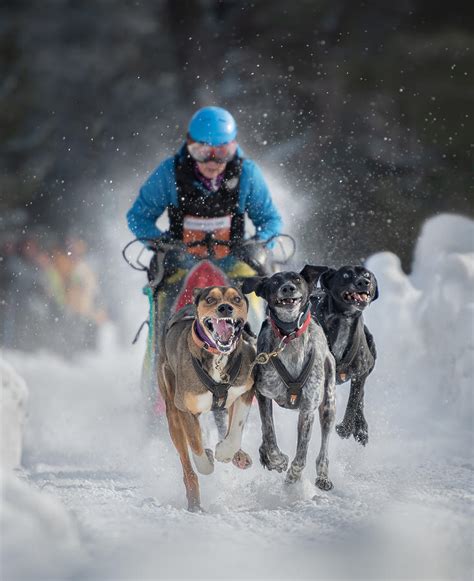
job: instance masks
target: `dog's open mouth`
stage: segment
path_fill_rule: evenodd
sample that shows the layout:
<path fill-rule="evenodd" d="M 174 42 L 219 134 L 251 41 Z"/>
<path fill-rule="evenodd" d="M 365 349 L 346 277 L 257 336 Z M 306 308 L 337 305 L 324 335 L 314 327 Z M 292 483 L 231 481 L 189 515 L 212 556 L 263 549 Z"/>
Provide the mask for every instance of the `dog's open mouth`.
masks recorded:
<path fill-rule="evenodd" d="M 224 318 L 208 317 L 203 322 L 206 331 L 220 350 L 225 351 L 230 350 L 242 331 L 245 322 L 241 319 Z"/>
<path fill-rule="evenodd" d="M 348 303 L 366 306 L 370 301 L 370 295 L 365 292 L 345 291 L 342 295 L 343 300 Z"/>
<path fill-rule="evenodd" d="M 288 306 L 292 307 L 300 304 L 302 299 L 301 297 L 294 297 L 290 298 L 286 298 L 278 299 L 275 302 L 275 306 L 280 307 L 284 307 Z"/>

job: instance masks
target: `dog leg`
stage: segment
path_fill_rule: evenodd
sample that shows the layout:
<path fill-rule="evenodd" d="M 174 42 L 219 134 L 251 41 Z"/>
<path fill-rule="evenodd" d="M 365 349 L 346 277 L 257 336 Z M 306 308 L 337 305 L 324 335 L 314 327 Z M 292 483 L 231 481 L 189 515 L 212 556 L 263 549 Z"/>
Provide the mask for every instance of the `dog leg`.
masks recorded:
<path fill-rule="evenodd" d="M 201 428 L 198 417 L 188 412 L 179 411 L 180 418 L 190 447 L 193 455 L 195 465 L 199 473 L 205 475 L 211 474 L 214 470 L 214 460 L 212 450 L 208 449 L 204 449 L 202 441 L 202 435 Z"/>
<path fill-rule="evenodd" d="M 292 484 L 300 480 L 302 472 L 305 466 L 308 447 L 311 436 L 312 428 L 314 420 L 314 411 L 301 409 L 299 414 L 298 423 L 297 452 L 286 475 L 285 482 L 287 484 Z"/>
<path fill-rule="evenodd" d="M 218 433 L 219 440 L 223 440 L 227 432 L 228 420 L 228 413 L 226 409 L 221 410 L 217 410 L 213 411 L 213 414 Z"/>
<path fill-rule="evenodd" d="M 364 403 L 362 398 L 359 404 L 356 414 L 354 432 L 353 433 L 355 440 L 364 446 L 368 443 L 368 425 L 363 412 Z"/>
<path fill-rule="evenodd" d="M 261 465 L 270 470 L 275 470 L 279 472 L 283 472 L 287 470 L 288 464 L 288 456 L 282 453 L 279 449 L 277 443 L 273 419 L 273 404 L 272 400 L 257 392 L 257 398 L 261 420 L 262 432 L 262 443 L 259 449 L 260 459 Z"/>
<path fill-rule="evenodd" d="M 227 462 L 232 461 L 238 467 L 244 469 L 249 467 L 252 463 L 250 456 L 240 449 L 242 438 L 243 429 L 248 415 L 253 397 L 253 389 L 236 398 L 229 411 L 229 429 L 224 439 L 216 445 L 215 458 L 221 462 Z"/>
<path fill-rule="evenodd" d="M 356 377 L 351 380 L 351 385 L 349 397 L 344 417 L 341 423 L 336 426 L 336 431 L 341 438 L 346 439 L 355 433 L 355 426 L 356 414 L 364 393 L 365 376 L 362 377 Z"/>
<path fill-rule="evenodd" d="M 188 510 L 192 512 L 197 512 L 201 510 L 199 484 L 197 476 L 192 467 L 188 451 L 188 445 L 186 436 L 182 422 L 174 403 L 166 399 L 166 410 L 171 438 L 179 454 L 183 471 L 183 477 L 188 503 Z"/>
<path fill-rule="evenodd" d="M 316 461 L 316 466 L 317 478 L 315 483 L 317 487 L 323 490 L 329 490 L 333 488 L 333 484 L 328 477 L 328 467 L 329 463 L 328 454 L 328 446 L 329 438 L 335 419 L 336 406 L 335 401 L 335 393 L 334 374 L 326 379 L 325 389 L 325 393 L 323 401 L 319 407 L 319 413 L 321 429 L 321 445 L 319 454 Z"/>

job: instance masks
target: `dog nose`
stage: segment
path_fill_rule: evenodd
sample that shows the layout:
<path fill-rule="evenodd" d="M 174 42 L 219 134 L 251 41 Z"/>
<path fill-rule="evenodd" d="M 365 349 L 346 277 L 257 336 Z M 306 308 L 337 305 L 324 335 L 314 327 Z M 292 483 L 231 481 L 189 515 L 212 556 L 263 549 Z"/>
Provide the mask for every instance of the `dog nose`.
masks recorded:
<path fill-rule="evenodd" d="M 295 285 L 291 284 L 292 283 L 287 283 L 280 288 L 280 292 L 284 295 L 286 296 L 291 294 L 295 292 L 297 290 Z"/>
<path fill-rule="evenodd" d="M 233 313 L 234 309 L 233 309 L 232 305 L 225 303 L 222 304 L 221 303 L 217 309 L 217 311 L 221 316 L 226 317 L 230 317 Z"/>
<path fill-rule="evenodd" d="M 357 287 L 363 289 L 368 289 L 370 286 L 370 279 L 366 277 L 362 277 L 364 278 L 360 278 L 357 282 Z"/>

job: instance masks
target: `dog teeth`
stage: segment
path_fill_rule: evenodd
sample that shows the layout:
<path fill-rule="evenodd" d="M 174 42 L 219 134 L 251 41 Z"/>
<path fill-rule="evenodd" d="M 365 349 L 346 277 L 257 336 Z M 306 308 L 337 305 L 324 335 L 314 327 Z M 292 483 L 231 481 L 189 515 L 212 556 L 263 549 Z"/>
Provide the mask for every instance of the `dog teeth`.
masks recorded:
<path fill-rule="evenodd" d="M 368 293 L 362 292 L 361 293 L 353 292 L 346 291 L 344 294 L 344 299 L 346 300 L 350 300 L 360 302 L 369 302 L 370 298 Z"/>
<path fill-rule="evenodd" d="M 294 297 L 296 298 L 286 298 L 277 300 L 276 303 L 280 305 L 295 304 L 300 301 L 300 298 L 298 297 Z"/>

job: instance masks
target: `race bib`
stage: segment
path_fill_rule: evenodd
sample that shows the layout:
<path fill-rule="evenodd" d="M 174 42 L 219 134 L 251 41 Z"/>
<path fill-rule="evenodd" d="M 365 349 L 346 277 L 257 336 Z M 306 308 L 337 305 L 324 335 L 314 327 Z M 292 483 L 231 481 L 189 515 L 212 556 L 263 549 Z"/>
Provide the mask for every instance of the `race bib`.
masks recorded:
<path fill-rule="evenodd" d="M 184 216 L 183 227 L 186 230 L 210 232 L 221 230 L 230 230 L 231 226 L 231 215 L 215 218 L 204 218 L 189 216 Z"/>

